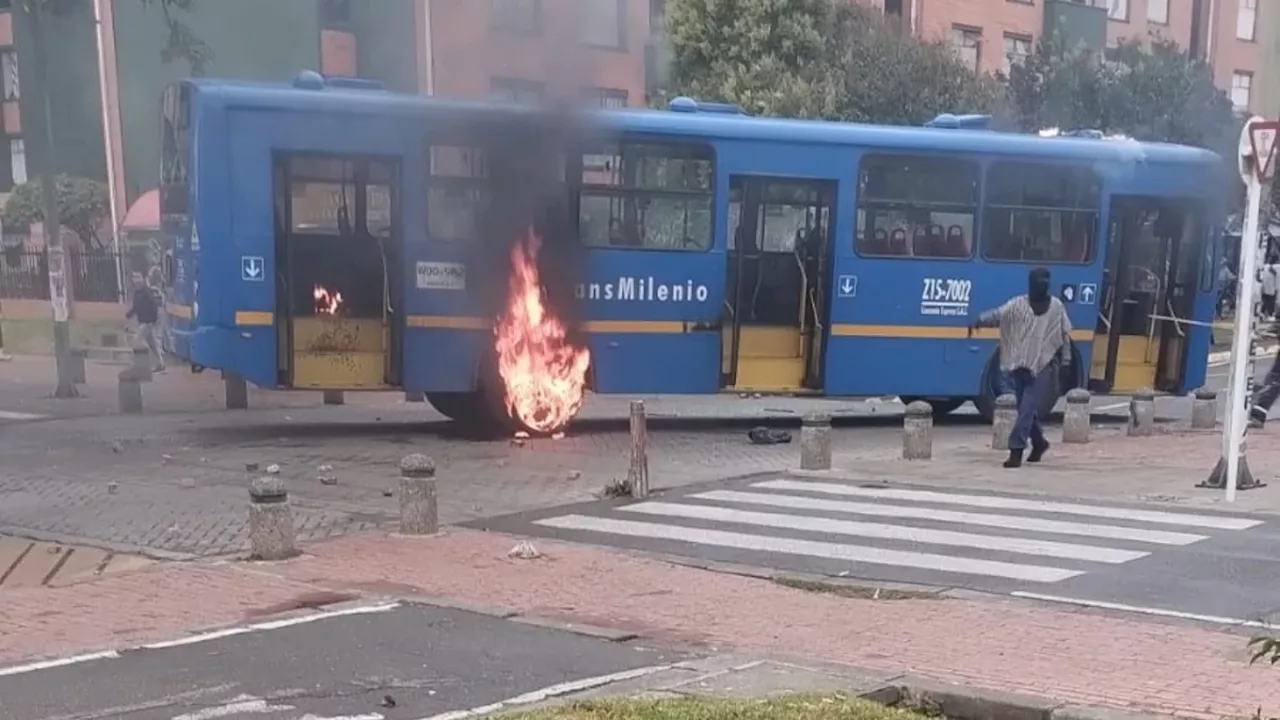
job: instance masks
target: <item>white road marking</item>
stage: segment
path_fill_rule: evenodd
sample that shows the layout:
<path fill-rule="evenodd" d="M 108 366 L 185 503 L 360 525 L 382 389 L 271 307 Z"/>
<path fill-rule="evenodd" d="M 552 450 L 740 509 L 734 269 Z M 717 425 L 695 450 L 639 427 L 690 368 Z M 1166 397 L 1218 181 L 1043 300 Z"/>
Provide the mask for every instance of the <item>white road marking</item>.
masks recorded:
<path fill-rule="evenodd" d="M 275 705 L 251 695 L 241 695 L 222 705 L 208 707 L 194 712 L 173 716 L 171 720 L 211 720 L 245 714 L 275 714 L 279 712 L 296 709 L 291 705 Z"/>
<path fill-rule="evenodd" d="M 986 535 L 883 524 L 846 521 L 818 517 L 744 511 L 727 508 L 659 502 L 646 502 L 642 504 L 620 507 L 622 511 L 658 516 L 687 518 L 843 535 L 906 541 L 927 544 L 976 548 L 997 551 L 1117 564 L 1145 557 L 1150 553 L 1032 539 Z"/>
<path fill-rule="evenodd" d="M 1109 412 L 1115 410 L 1126 408 L 1129 406 L 1129 402 L 1124 402 L 1097 407 L 1092 409 L 1092 412 Z"/>
<path fill-rule="evenodd" d="M 812 498 L 799 496 L 733 491 L 710 491 L 690 496 L 697 499 L 760 505 L 780 508 L 814 510 L 876 516 L 919 519 L 1068 535 L 1126 540 L 1166 545 L 1188 545 L 1207 539 L 1208 536 L 1177 532 L 1149 530 L 1089 523 L 1068 522 L 1001 514 L 960 512 L 921 507 L 913 507 Z"/>
<path fill-rule="evenodd" d="M 753 484 L 758 488 L 807 491 L 826 494 L 929 503 L 960 505 L 1007 510 L 1022 510 L 1048 513 L 1078 515 L 1150 523 L 1230 530 L 1243 530 L 1263 524 L 1261 520 L 1234 517 L 1147 510 L 980 495 L 944 493 L 932 491 L 883 488 L 872 488 L 838 484 L 781 480 Z"/>
<path fill-rule="evenodd" d="M 120 654 L 116 651 L 103 651 L 62 658 L 40 661 L 19 665 L 0 668 L 0 677 L 9 676 L 97 660 L 118 658 Z"/>
<path fill-rule="evenodd" d="M 1035 582 L 1056 582 L 1080 575 L 1084 572 L 1051 567 L 1019 564 L 815 541 L 810 541 L 776 537 L 575 515 L 568 515 L 535 521 L 535 524 L 564 529 L 674 541 L 744 550 L 771 552 L 868 564 L 915 568 L 964 574 L 990 576 Z"/>
<path fill-rule="evenodd" d="M 397 601 L 379 604 L 342 608 L 324 612 L 319 612 L 272 621 L 268 621 L 234 628 L 229 628 L 145 645 L 141 648 L 150 650 L 169 648 L 199 643 L 252 632 L 273 630 L 337 617 L 386 612 L 401 606 Z"/>
<path fill-rule="evenodd" d="M 10 411 L 6 411 L 0 410 L 0 420 L 13 420 L 17 421 L 42 419 L 47 416 L 42 415 Z"/>
<path fill-rule="evenodd" d="M 462 720 L 491 714 L 499 710 L 542 702 L 549 699 L 606 685 L 647 676 L 673 668 L 672 664 L 646 667 L 557 684 L 495 703 L 466 710 L 452 711 L 431 716 L 420 720 Z"/>
<path fill-rule="evenodd" d="M 1130 605 L 1101 601 L 1079 599 L 1021 591 L 1010 592 L 1011 596 L 1026 599 L 1135 613 L 1156 616 L 1190 620 L 1217 624 L 1270 629 L 1276 627 L 1269 623 L 1193 613 L 1157 608 Z"/>

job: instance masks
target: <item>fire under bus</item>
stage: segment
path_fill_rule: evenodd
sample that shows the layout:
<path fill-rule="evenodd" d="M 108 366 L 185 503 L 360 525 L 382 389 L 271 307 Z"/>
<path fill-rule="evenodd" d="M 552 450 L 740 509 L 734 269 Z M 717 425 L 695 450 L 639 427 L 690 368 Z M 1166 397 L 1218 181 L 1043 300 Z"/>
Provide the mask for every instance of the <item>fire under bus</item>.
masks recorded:
<path fill-rule="evenodd" d="M 195 367 L 216 369 L 268 389 L 421 391 L 444 416 L 485 429 L 555 432 L 572 420 L 587 392 L 621 394 L 751 393 L 928 399 L 940 415 L 971 401 L 987 417 L 1006 381 L 998 370 L 996 332 L 965 333 L 975 315 L 1025 291 L 1029 268 L 1047 266 L 1073 325 L 1072 363 L 1063 367 L 1045 410 L 1071 387 L 1126 394 L 1143 387 L 1183 394 L 1204 383 L 1216 293 L 1226 167 L 1210 151 L 1084 134 L 1049 138 L 987 131 L 981 118 L 942 115 L 924 127 L 890 127 L 745 117 L 734 107 L 678 99 L 666 110 L 598 112 L 583 135 L 564 149 L 560 177 L 540 189 L 543 199 L 564 203 L 568 222 L 551 231 L 531 219 L 495 234 L 491 143 L 541 120 L 533 110 L 392 94 L 364 81 L 336 80 L 305 71 L 290 85 L 264 86 L 214 80 L 182 81 L 164 94 L 162 218 L 175 259 L 168 280 L 171 346 Z M 547 300 L 562 288 L 541 276 L 539 259 L 563 233 L 581 250 L 581 268 L 571 281 L 572 313 Z"/>

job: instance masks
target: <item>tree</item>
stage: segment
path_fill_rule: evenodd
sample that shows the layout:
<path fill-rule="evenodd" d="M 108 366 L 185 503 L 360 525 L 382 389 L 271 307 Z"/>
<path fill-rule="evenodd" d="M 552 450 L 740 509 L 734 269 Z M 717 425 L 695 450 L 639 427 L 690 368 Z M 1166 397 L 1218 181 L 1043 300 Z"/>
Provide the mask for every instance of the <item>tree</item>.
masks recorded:
<path fill-rule="evenodd" d="M 1056 127 L 1064 129 L 1092 129 L 1142 140 L 1162 141 L 1211 148 L 1232 159 L 1240 126 L 1227 96 L 1214 85 L 1211 68 L 1166 39 L 1153 38 L 1147 43 L 1130 39 L 1102 55 L 1084 50 L 1066 50 L 1051 42 L 1041 42 L 1031 57 L 1011 69 L 1008 86 L 1010 100 L 1022 130 Z"/>
<path fill-rule="evenodd" d="M 72 367 L 70 328 L 70 307 L 65 270 L 65 255 L 61 238 L 62 222 L 54 173 L 57 166 L 50 94 L 48 84 L 48 56 L 51 52 L 44 28 L 46 16 L 63 16 L 92 8 L 88 0 L 21 0 L 21 9 L 29 21 L 33 75 L 43 113 L 43 155 L 40 182 L 42 215 L 49 271 L 50 296 L 54 322 L 53 333 L 57 380 L 54 398 L 74 398 L 79 396 Z M 202 71 L 210 55 L 207 48 L 172 11 L 177 10 L 190 11 L 193 0 L 139 0 L 148 5 L 159 4 L 169 33 L 161 58 L 168 62 L 177 57 L 187 57 L 194 73 Z"/>
<path fill-rule="evenodd" d="M 668 0 L 665 20 L 672 51 L 671 83 L 674 93 L 735 103 L 751 113 L 868 122 L 917 124 L 943 112 L 980 112 L 998 109 L 1001 91 L 993 79 L 975 76 L 942 44 L 914 39 L 872 8 L 844 0 Z"/>
<path fill-rule="evenodd" d="M 109 220 L 109 205 L 108 190 L 105 183 L 89 178 L 58 175 L 55 181 L 59 222 L 74 232 L 86 249 L 100 249 L 103 245 L 100 231 Z M 23 227 L 45 221 L 41 193 L 42 189 L 39 183 L 25 183 L 14 188 L 1 213 L 4 225 L 8 227 Z"/>

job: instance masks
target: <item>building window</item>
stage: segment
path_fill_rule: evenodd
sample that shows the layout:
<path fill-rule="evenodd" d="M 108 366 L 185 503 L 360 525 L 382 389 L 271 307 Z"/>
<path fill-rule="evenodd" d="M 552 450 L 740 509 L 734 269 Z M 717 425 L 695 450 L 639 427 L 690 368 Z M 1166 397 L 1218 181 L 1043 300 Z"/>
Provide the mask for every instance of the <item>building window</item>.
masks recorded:
<path fill-rule="evenodd" d="M 1147 9 L 1149 22 L 1160 24 L 1168 24 L 1169 4 L 1169 0 L 1148 0 L 1148 4 Z"/>
<path fill-rule="evenodd" d="M 503 102 L 531 106 L 541 105 L 545 89 L 543 83 L 523 79 L 494 77 L 491 81 L 491 99 Z"/>
<path fill-rule="evenodd" d="M 589 106 L 602 109 L 614 109 L 625 108 L 628 103 L 629 93 L 625 90 L 602 88 L 588 88 L 583 91 L 583 98 Z"/>
<path fill-rule="evenodd" d="M 952 26 L 952 49 L 963 64 L 976 73 L 979 69 L 980 59 L 980 49 L 982 34 L 980 29 L 958 26 Z"/>
<path fill-rule="evenodd" d="M 20 98 L 20 80 L 17 53 L 12 50 L 0 52 L 0 73 L 3 73 L 3 86 L 4 100 L 16 100 Z"/>
<path fill-rule="evenodd" d="M 1242 71 L 1233 72 L 1230 96 L 1233 105 L 1237 111 L 1246 111 L 1250 107 L 1253 73 Z"/>
<path fill-rule="evenodd" d="M 623 19 L 624 15 L 623 0 L 583 0 L 581 40 L 587 45 L 611 48 L 624 48 Z"/>
<path fill-rule="evenodd" d="M 525 34 L 537 34 L 541 31 L 542 13 L 541 0 L 490 0 L 490 26 L 496 29 Z"/>
<path fill-rule="evenodd" d="M 924 155 L 866 155 L 860 163 L 856 213 L 855 249 L 859 255 L 913 258 L 945 258 L 966 259 L 972 256 L 981 167 L 973 161 Z"/>
<path fill-rule="evenodd" d="M 1257 9 L 1257 0 L 1239 0 L 1237 19 L 1236 35 L 1238 39 L 1249 41 L 1253 41 L 1255 36 Z"/>
<path fill-rule="evenodd" d="M 1032 52 L 1032 38 L 1028 36 L 1006 34 L 1003 39 L 1004 45 L 1004 59 L 1003 72 L 1005 77 L 1009 77 L 1013 66 L 1025 62 Z"/>
<path fill-rule="evenodd" d="M 28 181 L 25 154 L 25 144 L 23 138 L 12 138 L 9 143 L 10 147 L 10 160 L 12 181 L 15 186 L 23 184 Z"/>
<path fill-rule="evenodd" d="M 351 9 L 350 0 L 320 0 L 319 8 L 321 28 L 345 28 L 351 26 Z"/>
<path fill-rule="evenodd" d="M 1115 21 L 1127 22 L 1129 18 L 1129 0 L 1107 0 L 1108 18 Z"/>

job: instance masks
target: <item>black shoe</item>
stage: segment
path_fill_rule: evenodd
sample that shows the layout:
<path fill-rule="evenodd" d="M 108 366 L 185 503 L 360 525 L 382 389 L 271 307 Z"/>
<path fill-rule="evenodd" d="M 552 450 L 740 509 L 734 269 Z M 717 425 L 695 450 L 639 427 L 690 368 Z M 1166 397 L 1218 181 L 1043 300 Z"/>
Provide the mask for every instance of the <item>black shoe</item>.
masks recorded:
<path fill-rule="evenodd" d="M 1003 464 L 1003 468 L 1016 468 L 1021 467 L 1023 458 L 1023 450 L 1019 449 L 1011 449 L 1008 459 Z"/>
<path fill-rule="evenodd" d="M 1034 445 L 1026 460 L 1029 463 L 1039 463 L 1050 447 L 1050 443 L 1044 440 L 1043 444 Z"/>

